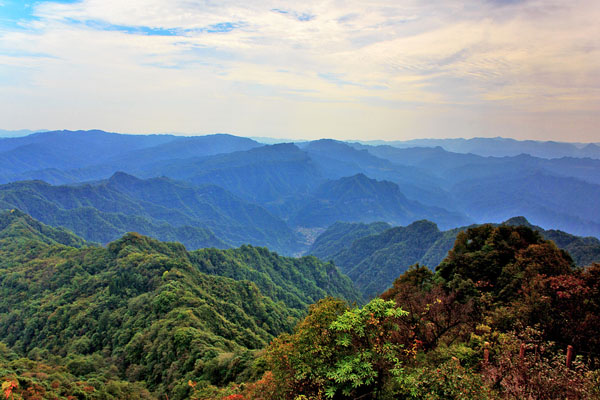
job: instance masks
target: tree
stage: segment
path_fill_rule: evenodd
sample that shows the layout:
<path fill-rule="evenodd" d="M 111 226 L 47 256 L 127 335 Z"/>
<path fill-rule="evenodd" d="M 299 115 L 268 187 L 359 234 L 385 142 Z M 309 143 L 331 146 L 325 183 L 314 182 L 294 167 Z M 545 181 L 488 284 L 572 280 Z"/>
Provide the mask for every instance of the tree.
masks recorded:
<path fill-rule="evenodd" d="M 299 325 L 295 334 L 281 337 L 274 341 L 267 351 L 267 359 L 277 385 L 280 387 L 280 398 L 293 399 L 298 395 L 305 395 L 309 399 L 380 399 L 388 380 L 401 373 L 402 346 L 392 340 L 393 335 L 399 328 L 398 320 L 408 313 L 397 307 L 394 301 L 376 298 L 362 308 L 347 309 L 339 300 L 329 298 L 322 300 L 311 308 L 309 316 Z"/>
<path fill-rule="evenodd" d="M 398 321 L 401 328 L 396 334 L 399 342 L 416 350 L 420 347 L 425 350 L 435 348 L 440 340 L 448 344 L 453 342 L 461 336 L 468 336 L 468 332 L 472 330 L 476 324 L 477 316 L 473 299 L 463 302 L 459 301 L 457 292 L 446 288 L 442 283 L 436 282 L 434 274 L 426 267 L 417 264 L 412 266 L 395 281 L 393 286 L 380 296 L 386 300 L 393 300 L 403 309 L 408 311 L 408 315 Z"/>

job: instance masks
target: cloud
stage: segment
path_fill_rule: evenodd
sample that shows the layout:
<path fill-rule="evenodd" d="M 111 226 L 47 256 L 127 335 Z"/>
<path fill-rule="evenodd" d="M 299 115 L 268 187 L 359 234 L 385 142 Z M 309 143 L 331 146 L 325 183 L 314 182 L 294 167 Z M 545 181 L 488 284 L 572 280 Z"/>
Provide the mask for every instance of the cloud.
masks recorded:
<path fill-rule="evenodd" d="M 556 0 L 499 1 L 409 0 L 401 2 L 382 0 L 359 1 L 311 0 L 285 7 L 278 1 L 118 0 L 85 0 L 74 2 L 35 2 L 31 13 L 34 18 L 19 21 L 21 29 L 0 29 L 0 73 L 11 73 L 19 87 L 0 81 L 5 97 L 1 119 L 14 128 L 24 128 L 22 116 L 36 108 L 35 126 L 65 127 L 62 109 L 77 108 L 77 116 L 67 113 L 81 127 L 97 126 L 116 130 L 197 132 L 230 130 L 239 134 L 308 137 L 314 132 L 324 136 L 359 137 L 370 134 L 383 137 L 447 136 L 497 134 L 526 135 L 559 139 L 570 131 L 568 120 L 576 121 L 580 141 L 598 132 L 600 101 L 600 3 L 594 0 L 567 2 Z M 56 104 L 55 114 L 40 112 L 50 97 Z M 514 130 L 521 122 L 527 126 L 522 133 Z M 336 124 L 330 121 L 334 116 L 347 119 Z M 371 130 L 363 119 L 375 125 L 379 131 Z"/>
<path fill-rule="evenodd" d="M 284 10 L 282 9 L 275 8 L 271 10 L 271 11 L 284 15 L 289 16 L 299 21 L 304 22 L 310 21 L 314 19 L 315 15 L 314 14 L 306 13 L 299 13 L 295 11 Z"/>

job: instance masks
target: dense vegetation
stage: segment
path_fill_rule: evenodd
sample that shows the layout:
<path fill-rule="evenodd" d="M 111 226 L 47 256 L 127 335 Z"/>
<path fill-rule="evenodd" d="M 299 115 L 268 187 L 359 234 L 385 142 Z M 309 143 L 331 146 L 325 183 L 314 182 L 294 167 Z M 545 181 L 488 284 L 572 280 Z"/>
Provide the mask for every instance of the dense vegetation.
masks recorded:
<path fill-rule="evenodd" d="M 221 390 L 205 388 L 196 392 L 197 398 L 252 399 L 270 400 L 275 399 L 499 399 L 600 399 L 600 342 L 596 333 L 600 331 L 600 263 L 583 269 L 575 267 L 569 255 L 528 227 L 482 225 L 460 233 L 453 248 L 434 273 L 430 269 L 415 264 L 395 281 L 393 287 L 363 307 L 350 307 L 342 301 L 330 298 L 322 300 L 311 307 L 309 315 L 297 326 L 294 333 L 281 335 L 269 345 L 264 356 L 267 369 L 261 380 L 242 386 L 233 385 Z M 573 346 L 575 356 L 567 366 L 565 355 L 568 345 Z"/>
<path fill-rule="evenodd" d="M 122 380 L 115 369 L 108 368 L 104 359 L 99 356 L 93 358 L 93 371 L 89 369 L 91 362 L 87 362 L 88 370 L 85 374 L 81 374 L 75 369 L 80 365 L 80 360 L 67 359 L 47 354 L 39 355 L 33 355 L 37 360 L 21 357 L 12 351 L 4 344 L 0 342 L 0 375 L 2 383 L 2 394 L 4 398 L 13 400 L 30 399 L 93 399 L 120 400 L 151 399 L 156 398 L 141 384 Z"/>
<path fill-rule="evenodd" d="M 468 228 L 466 227 L 440 231 L 434 223 L 427 221 L 418 221 L 405 227 L 386 228 L 384 223 L 362 224 L 356 223 L 334 224 L 319 236 L 308 252 L 325 260 L 332 260 L 345 273 L 349 276 L 366 297 L 374 297 L 389 287 L 397 276 L 416 263 L 433 268 L 443 260 L 453 246 L 458 234 Z M 600 262 L 600 240 L 593 237 L 580 237 L 556 230 L 546 230 L 531 224 L 523 217 L 516 217 L 506 221 L 503 225 L 526 226 L 540 233 L 543 238 L 554 241 L 558 247 L 568 251 L 578 266 L 589 265 L 594 262 Z"/>
<path fill-rule="evenodd" d="M 124 392 L 136 390 L 119 381 L 138 382 L 155 395 L 168 394 L 170 398 L 188 398 L 189 380 L 223 384 L 251 373 L 255 352 L 267 345 L 274 336 L 290 331 L 310 304 L 331 294 L 352 302 L 361 300 L 349 279 L 340 274 L 332 264 L 324 264 L 313 257 L 286 259 L 264 249 L 248 246 L 230 250 L 207 249 L 188 253 L 181 244 L 160 242 L 137 234 L 129 234 L 105 247 L 90 246 L 67 232 L 45 226 L 18 211 L 0 214 L 0 338 L 14 355 L 6 356 L 1 367 L 8 377 L 16 375 L 20 389 L 35 384 L 49 392 L 54 380 L 38 374 L 59 374 L 59 386 L 71 385 L 64 393 L 75 393 L 71 384 L 76 379 L 100 391 L 122 384 Z"/>
<path fill-rule="evenodd" d="M 331 263 L 324 264 L 314 257 L 290 259 L 251 245 L 229 250 L 207 249 L 189 252 L 180 244 L 161 242 L 131 233 L 105 247 L 90 245 L 66 231 L 49 227 L 16 210 L 0 214 L 0 354 L 0 377 L 3 391 L 14 399 L 57 398 L 107 399 L 164 398 L 275 400 L 320 399 L 492 399 L 553 398 L 600 399 L 600 339 L 600 264 L 577 268 L 568 253 L 527 226 L 481 225 L 457 233 L 455 244 L 434 272 L 415 263 L 385 292 L 364 305 L 351 284 Z M 365 225 L 356 230 L 344 225 L 336 227 L 348 234 L 383 227 Z M 568 368 L 564 362 L 567 344 L 573 346 L 576 356 Z"/>

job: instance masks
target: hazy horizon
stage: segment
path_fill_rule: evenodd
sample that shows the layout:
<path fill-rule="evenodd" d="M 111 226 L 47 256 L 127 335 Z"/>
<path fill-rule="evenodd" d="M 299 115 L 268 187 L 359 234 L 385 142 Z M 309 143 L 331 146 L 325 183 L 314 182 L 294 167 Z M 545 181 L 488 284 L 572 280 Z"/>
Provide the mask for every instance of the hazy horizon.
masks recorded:
<path fill-rule="evenodd" d="M 249 3 L 234 0 L 212 3 L 178 0 L 24 0 L 0 0 L 0 117 L 6 130 L 39 125 L 51 130 L 100 128 L 107 131 L 138 133 L 175 131 L 185 134 L 229 132 L 238 136 L 315 139 L 325 137 L 358 140 L 403 140 L 423 138 L 484 137 L 510 137 L 516 139 L 597 142 L 600 111 L 600 3 L 592 0 L 569 2 L 555 0 L 407 1 L 337 2 L 313 0 L 298 5 L 271 1 Z"/>
<path fill-rule="evenodd" d="M 228 132 L 205 132 L 193 133 L 171 132 L 114 132 L 98 128 L 84 129 L 29 129 L 26 128 L 22 129 L 0 129 L 0 138 L 7 138 L 20 137 L 35 133 L 59 131 L 101 131 L 126 135 L 169 135 L 185 137 L 189 137 L 215 135 L 223 134 L 241 137 L 248 138 L 267 144 L 289 142 L 306 142 L 316 140 L 337 140 L 347 142 L 361 142 L 365 143 L 414 141 L 425 140 L 461 140 L 484 139 L 495 139 L 525 141 L 548 142 L 575 144 L 581 145 L 590 144 L 600 144 L 600 141 L 591 141 L 587 142 L 562 140 L 545 140 L 499 136 L 493 136 L 485 137 L 481 136 L 463 137 L 417 137 L 401 139 L 387 139 L 369 138 L 365 139 L 355 138 L 342 138 L 324 137 L 312 139 L 304 138 L 265 136 L 256 136 L 244 135 Z M 15 133 L 14 137 L 11 133 Z"/>

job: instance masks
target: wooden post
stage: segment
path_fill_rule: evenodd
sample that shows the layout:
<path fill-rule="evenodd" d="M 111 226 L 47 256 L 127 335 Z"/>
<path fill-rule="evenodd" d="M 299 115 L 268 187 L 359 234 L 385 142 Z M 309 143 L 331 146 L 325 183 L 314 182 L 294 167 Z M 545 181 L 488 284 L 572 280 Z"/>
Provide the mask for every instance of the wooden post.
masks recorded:
<path fill-rule="evenodd" d="M 519 357 L 521 361 L 524 361 L 526 347 L 525 343 L 521 343 L 520 348 Z"/>
<path fill-rule="evenodd" d="M 489 344 L 490 343 L 486 342 L 484 344 L 484 352 L 483 356 L 484 358 L 484 362 L 486 365 L 489 361 Z"/>
<path fill-rule="evenodd" d="M 568 345 L 567 349 L 566 364 L 567 368 L 570 368 L 571 366 L 573 355 L 573 346 L 569 345 Z"/>

